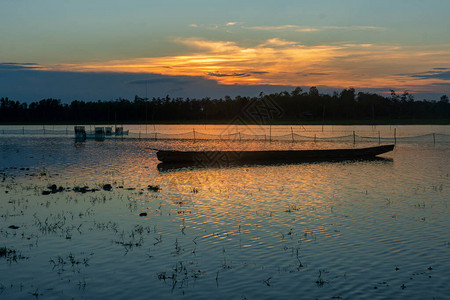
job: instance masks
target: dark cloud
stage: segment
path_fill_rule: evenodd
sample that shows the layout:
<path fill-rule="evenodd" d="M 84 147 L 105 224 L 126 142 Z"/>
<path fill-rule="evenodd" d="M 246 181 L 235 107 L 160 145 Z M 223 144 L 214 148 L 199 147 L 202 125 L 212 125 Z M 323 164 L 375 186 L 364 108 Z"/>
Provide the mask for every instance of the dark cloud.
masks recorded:
<path fill-rule="evenodd" d="M 250 76 L 250 74 L 242 73 L 235 73 L 229 74 L 219 73 L 215 73 L 212 72 L 208 73 L 208 75 L 216 77 L 246 77 Z"/>
<path fill-rule="evenodd" d="M 449 83 L 445 83 L 442 82 L 438 83 L 432 83 L 433 86 L 446 86 L 450 88 L 450 81 Z"/>
<path fill-rule="evenodd" d="M 182 85 L 183 84 L 187 84 L 191 81 L 187 80 L 178 78 L 173 78 L 167 77 L 169 78 L 154 78 L 141 80 L 137 80 L 129 82 L 129 84 L 140 85 L 149 85 L 160 84 L 165 83 Z"/>
<path fill-rule="evenodd" d="M 446 68 L 434 68 L 434 70 L 415 74 L 406 74 L 409 76 L 413 78 L 428 79 L 450 80 L 450 69 Z"/>
<path fill-rule="evenodd" d="M 39 67 L 39 65 L 34 63 L 25 63 L 7 62 L 2 62 L 4 63 L 0 63 L 0 70 L 30 70 L 35 69 Z"/>
<path fill-rule="evenodd" d="M 305 73 L 297 72 L 299 73 L 295 73 L 301 76 L 307 77 L 308 76 L 326 76 L 330 74 L 326 73 L 318 72 Z"/>
<path fill-rule="evenodd" d="M 184 91 L 184 88 L 180 87 L 176 88 L 175 88 L 168 91 L 169 95 L 171 93 L 179 93 Z"/>
<path fill-rule="evenodd" d="M 253 71 L 249 73 L 252 74 L 257 74 L 258 75 L 267 74 L 270 72 L 262 71 Z"/>
<path fill-rule="evenodd" d="M 164 97 L 169 94 L 171 97 L 196 98 L 208 97 L 215 98 L 222 98 L 227 95 L 234 97 L 238 95 L 245 96 L 257 96 L 260 92 L 271 93 L 294 89 L 290 86 L 272 85 L 222 85 L 213 80 L 200 77 L 182 76 L 167 76 L 156 74 L 77 72 L 42 71 L 33 69 L 13 69 L 0 69 L 0 97 L 6 97 L 24 102 L 30 102 L 48 98 L 60 99 L 66 103 L 75 100 L 91 101 L 104 100 L 114 100 L 119 98 L 134 99 L 135 94 L 141 97 Z"/>

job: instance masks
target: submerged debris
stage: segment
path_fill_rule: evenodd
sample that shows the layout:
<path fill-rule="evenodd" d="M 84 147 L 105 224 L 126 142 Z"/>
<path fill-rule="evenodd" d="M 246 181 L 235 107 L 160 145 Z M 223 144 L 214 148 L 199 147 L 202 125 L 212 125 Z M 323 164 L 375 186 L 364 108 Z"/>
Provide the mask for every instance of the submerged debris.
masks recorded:
<path fill-rule="evenodd" d="M 15 225 L 11 225 L 7 228 L 14 229 L 19 229 L 20 227 Z"/>
<path fill-rule="evenodd" d="M 143 212 L 138 215 L 140 216 L 145 216 L 149 215 L 145 212 Z"/>
<path fill-rule="evenodd" d="M 160 191 L 160 186 L 158 185 L 152 186 L 154 185 L 148 185 L 148 188 L 147 189 L 151 191 L 157 192 Z"/>
<path fill-rule="evenodd" d="M 73 188 L 73 190 L 74 192 L 85 193 L 88 191 L 91 191 L 88 186 L 80 187 L 77 186 Z"/>
<path fill-rule="evenodd" d="M 104 184 L 103 186 L 103 190 L 107 191 L 111 191 L 112 189 L 112 185 L 110 184 Z"/>
<path fill-rule="evenodd" d="M 51 185 L 50 184 L 47 188 L 49 189 L 47 190 L 42 191 L 42 195 L 45 195 L 54 194 L 58 192 L 63 192 L 65 190 L 64 187 L 61 186 L 59 187 L 55 184 Z"/>

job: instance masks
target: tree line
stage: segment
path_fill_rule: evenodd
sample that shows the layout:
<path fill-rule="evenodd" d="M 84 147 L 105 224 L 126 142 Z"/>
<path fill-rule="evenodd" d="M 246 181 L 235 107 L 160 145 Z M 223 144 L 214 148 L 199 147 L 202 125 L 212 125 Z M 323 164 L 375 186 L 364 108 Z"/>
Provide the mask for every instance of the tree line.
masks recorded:
<path fill-rule="evenodd" d="M 121 98 L 114 101 L 100 101 L 89 102 L 74 100 L 69 104 L 63 103 L 58 99 L 44 99 L 27 104 L 12 100 L 4 97 L 0 99 L 0 123 L 23 123 L 27 122 L 40 123 L 62 122 L 79 123 L 144 123 L 167 122 L 209 122 L 213 121 L 224 122 L 231 121 L 237 117 L 241 120 L 247 122 L 294 121 L 294 122 L 309 121 L 393 120 L 450 119 L 450 106 L 448 97 L 444 94 L 439 101 L 417 100 L 409 93 L 398 94 L 392 91 L 388 97 L 373 93 L 356 92 L 353 88 L 345 89 L 332 95 L 319 93 L 317 87 L 311 87 L 307 92 L 298 87 L 290 92 L 285 91 L 266 95 L 262 93 L 256 97 L 247 97 L 237 96 L 233 98 L 228 96 L 218 99 L 213 99 L 206 97 L 201 99 L 160 97 L 151 99 L 135 96 L 134 100 L 130 100 Z"/>

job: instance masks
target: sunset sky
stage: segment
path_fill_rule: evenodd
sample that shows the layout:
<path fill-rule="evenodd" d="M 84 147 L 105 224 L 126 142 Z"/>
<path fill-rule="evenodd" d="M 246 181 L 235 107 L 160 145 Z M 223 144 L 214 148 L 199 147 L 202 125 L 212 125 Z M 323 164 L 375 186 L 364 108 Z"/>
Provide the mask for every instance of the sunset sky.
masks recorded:
<path fill-rule="evenodd" d="M 241 95 L 252 96 L 264 92 L 290 90 L 298 85 L 306 89 L 316 85 L 321 92 L 339 91 L 352 86 L 358 91 L 385 93 L 392 89 L 400 92 L 407 91 L 415 95 L 416 99 L 437 99 L 444 94 L 450 94 L 450 0 L 390 0 L 248 1 L 209 1 L 89 0 L 1 0 L 0 5 L 0 96 L 22 101 L 33 101 L 51 97 L 68 101 L 75 100 L 112 100 L 120 97 L 132 99 L 135 95 L 146 96 L 217 97 Z"/>

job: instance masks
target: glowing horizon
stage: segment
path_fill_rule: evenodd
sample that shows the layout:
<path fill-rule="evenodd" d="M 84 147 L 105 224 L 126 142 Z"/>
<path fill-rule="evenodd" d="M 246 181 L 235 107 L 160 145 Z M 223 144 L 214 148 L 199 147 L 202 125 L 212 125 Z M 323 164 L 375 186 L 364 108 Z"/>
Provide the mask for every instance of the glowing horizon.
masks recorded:
<path fill-rule="evenodd" d="M 178 38 L 173 41 L 194 49 L 184 55 L 115 60 L 93 63 L 65 64 L 43 66 L 39 69 L 50 71 L 134 73 L 148 73 L 172 76 L 190 76 L 211 79 L 223 85 L 252 85 L 256 84 L 300 86 L 331 86 L 345 88 L 351 87 L 374 88 L 395 88 L 413 91 L 417 89 L 426 90 L 428 85 L 447 82 L 443 79 L 429 78 L 413 78 L 413 74 L 434 70 L 433 66 L 441 66 L 447 63 L 446 58 L 450 56 L 450 51 L 420 47 L 404 47 L 396 45 L 356 44 L 344 44 L 307 46 L 291 41 L 273 38 L 251 47 L 244 47 L 232 41 L 214 41 L 197 38 Z M 415 63 L 414 68 L 409 65 L 412 59 Z"/>

